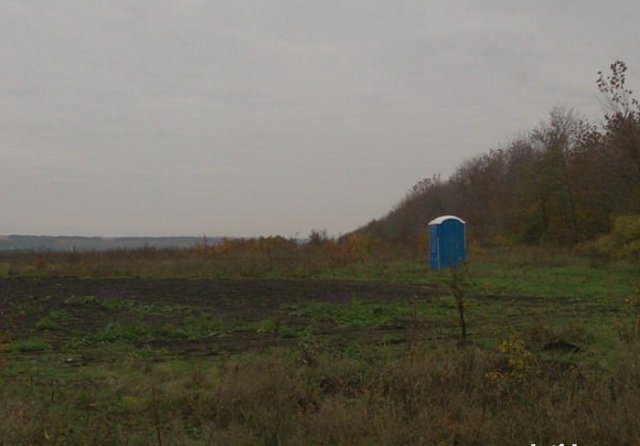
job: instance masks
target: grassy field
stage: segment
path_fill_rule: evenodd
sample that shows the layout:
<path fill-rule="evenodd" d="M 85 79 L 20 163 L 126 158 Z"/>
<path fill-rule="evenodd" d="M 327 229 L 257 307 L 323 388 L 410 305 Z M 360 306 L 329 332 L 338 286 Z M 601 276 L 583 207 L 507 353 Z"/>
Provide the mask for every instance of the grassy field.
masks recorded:
<path fill-rule="evenodd" d="M 382 257 L 335 265 L 313 258 L 300 266 L 275 261 L 236 271 L 216 257 L 217 270 L 199 256 L 190 260 L 199 266 L 189 273 L 163 257 L 155 275 L 156 256 L 88 263 L 85 258 L 1 257 L 0 301 L 2 345 L 0 372 L 0 445 L 44 444 L 214 445 L 233 444 L 456 444 L 639 444 L 640 432 L 634 415 L 639 413 L 640 266 L 620 263 L 601 264 L 563 254 L 535 250 L 484 252 L 471 258 L 463 289 L 468 338 L 461 344 L 458 310 L 451 292 L 451 274 L 429 272 L 421 261 Z"/>

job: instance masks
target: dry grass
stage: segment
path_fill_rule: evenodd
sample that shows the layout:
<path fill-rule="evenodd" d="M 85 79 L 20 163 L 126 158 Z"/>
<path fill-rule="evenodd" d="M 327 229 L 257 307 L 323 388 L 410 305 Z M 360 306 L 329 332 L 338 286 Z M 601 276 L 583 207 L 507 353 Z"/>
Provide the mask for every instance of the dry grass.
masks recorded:
<path fill-rule="evenodd" d="M 409 253 L 404 249 L 379 242 L 366 235 L 355 235 L 339 241 L 326 238 L 319 235 L 304 244 L 278 236 L 265 238 L 224 240 L 215 246 L 200 246 L 195 248 L 159 249 L 152 248 L 95 252 L 0 252 L 0 276 L 40 275 L 44 276 L 115 277 L 173 277 L 177 278 L 260 277 L 308 277 L 330 269 L 358 265 L 386 265 L 390 260 L 411 257 L 416 253 Z"/>
<path fill-rule="evenodd" d="M 613 363 L 606 365 L 573 364 L 571 354 L 551 360 L 548 353 L 535 351 L 517 336 L 500 343 L 498 351 L 415 343 L 408 347 L 345 346 L 333 347 L 313 338 L 302 338 L 296 347 L 208 359 L 169 361 L 150 352 L 110 344 L 103 359 L 93 350 L 66 352 L 73 356 L 70 362 L 63 351 L 8 353 L 0 374 L 0 445 L 245 445 L 396 445 L 525 445 L 534 444 L 628 445 L 640 443 L 640 428 L 635 419 L 640 411 L 640 358 L 638 354 L 637 313 L 633 314 Z M 306 277 L 341 268 L 371 268 L 408 280 L 424 280 L 424 268 L 406 266 L 393 273 L 393 260 L 416 256 L 365 238 L 339 242 L 320 238 L 304 245 L 280 238 L 226 242 L 218 246 L 186 250 L 144 250 L 95 253 L 11 253 L 0 256 L 0 274 L 53 276 L 252 277 Z M 637 282 L 637 267 L 605 269 L 576 264 L 572 257 L 533 249 L 495 253 L 496 265 L 491 264 L 493 252 L 482 254 L 488 263 L 475 266 L 477 288 L 489 293 L 516 291 L 523 296 L 564 296 L 617 301 L 630 294 L 631 284 Z M 92 357 L 85 366 L 77 357 Z"/>
<path fill-rule="evenodd" d="M 294 348 L 208 361 L 153 363 L 131 356 L 114 364 L 88 367 L 46 378 L 27 374 L 5 379 L 0 387 L 0 443 L 8 445 L 68 444 L 211 445 L 409 444 L 450 445 L 554 444 L 569 443 L 607 445 L 636 445 L 640 439 L 636 416 L 640 411 L 640 362 L 635 351 L 615 370 L 599 372 L 579 369 L 569 363 L 545 362 L 513 346 L 503 347 L 501 355 L 473 348 L 431 350 L 415 345 L 401 353 L 379 350 L 353 356 L 309 343 Z"/>

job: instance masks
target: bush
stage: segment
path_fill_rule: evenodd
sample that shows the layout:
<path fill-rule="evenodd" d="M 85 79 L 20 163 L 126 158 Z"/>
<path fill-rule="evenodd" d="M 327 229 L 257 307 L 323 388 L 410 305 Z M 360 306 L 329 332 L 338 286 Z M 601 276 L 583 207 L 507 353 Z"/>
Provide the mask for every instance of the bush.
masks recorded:
<path fill-rule="evenodd" d="M 612 229 L 610 233 L 600 237 L 593 241 L 582 245 L 577 248 L 578 252 L 593 258 L 598 258 L 622 260 L 640 260 L 640 215 L 629 215 L 627 216 L 620 216 L 612 218 Z"/>

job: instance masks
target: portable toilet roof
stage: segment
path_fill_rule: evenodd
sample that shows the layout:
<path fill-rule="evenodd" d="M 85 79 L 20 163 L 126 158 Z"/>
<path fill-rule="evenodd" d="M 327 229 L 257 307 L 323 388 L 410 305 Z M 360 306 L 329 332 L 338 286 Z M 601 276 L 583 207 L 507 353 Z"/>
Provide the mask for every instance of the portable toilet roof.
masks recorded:
<path fill-rule="evenodd" d="M 455 220 L 463 224 L 466 224 L 466 222 L 458 217 L 451 215 L 443 215 L 445 216 L 440 216 L 432 220 L 428 223 L 429 226 L 434 225 L 438 225 L 442 223 L 447 220 Z"/>
<path fill-rule="evenodd" d="M 466 259 L 466 224 L 464 220 L 452 215 L 444 215 L 434 219 L 428 223 L 429 233 L 429 262 L 431 269 L 438 271 L 442 269 L 454 268 L 461 264 Z"/>

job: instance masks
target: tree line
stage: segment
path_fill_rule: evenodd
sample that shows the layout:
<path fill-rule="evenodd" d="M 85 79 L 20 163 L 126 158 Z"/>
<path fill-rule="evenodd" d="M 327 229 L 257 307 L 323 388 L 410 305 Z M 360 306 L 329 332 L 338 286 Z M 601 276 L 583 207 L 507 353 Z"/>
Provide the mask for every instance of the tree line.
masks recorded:
<path fill-rule="evenodd" d="M 627 65 L 620 60 L 610 65 L 610 74 L 599 72 L 596 84 L 607 110 L 602 123 L 596 124 L 580 117 L 573 110 L 559 107 L 553 110 L 544 123 L 509 143 L 466 161 L 446 181 L 437 175 L 418 182 L 398 205 L 382 218 L 370 222 L 356 231 L 390 242 L 411 243 L 424 236 L 426 222 L 440 214 L 455 214 L 469 222 L 468 229 L 470 237 L 481 244 L 510 244 L 515 243 L 572 245 L 594 239 L 610 231 L 614 216 L 640 215 L 640 104 L 626 84 Z"/>

